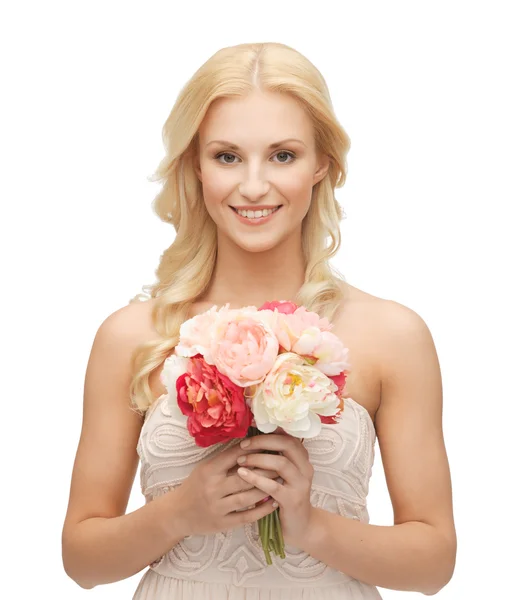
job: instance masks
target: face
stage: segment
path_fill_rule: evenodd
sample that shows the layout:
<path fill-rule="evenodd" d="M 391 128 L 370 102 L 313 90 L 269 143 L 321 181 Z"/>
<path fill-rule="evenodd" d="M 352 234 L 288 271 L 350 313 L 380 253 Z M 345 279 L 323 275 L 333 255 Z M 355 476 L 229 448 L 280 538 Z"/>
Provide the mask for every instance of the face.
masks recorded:
<path fill-rule="evenodd" d="M 206 208 L 218 228 L 218 236 L 224 236 L 241 248 L 251 252 L 262 252 L 273 248 L 292 236 L 300 236 L 302 222 L 310 206 L 313 186 L 325 176 L 329 167 L 329 157 L 317 155 L 312 122 L 302 107 L 291 96 L 256 91 L 243 98 L 220 98 L 211 104 L 199 130 L 199 154 L 196 170 L 202 185 Z M 272 215 L 262 214 L 260 210 L 273 210 Z M 247 210 L 240 217 L 235 209 Z"/>

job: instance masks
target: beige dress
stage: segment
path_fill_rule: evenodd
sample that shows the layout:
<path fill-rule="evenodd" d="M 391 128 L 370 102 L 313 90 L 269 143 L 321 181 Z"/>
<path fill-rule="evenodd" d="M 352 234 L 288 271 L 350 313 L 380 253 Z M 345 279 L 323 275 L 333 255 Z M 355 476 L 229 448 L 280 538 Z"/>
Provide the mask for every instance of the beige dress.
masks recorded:
<path fill-rule="evenodd" d="M 272 556 L 273 565 L 267 566 L 260 543 L 256 522 L 231 531 L 209 535 L 189 536 L 152 564 L 141 578 L 132 600 L 365 600 L 382 598 L 376 587 L 366 584 L 330 567 L 296 548 L 286 545 L 286 560 Z M 354 519 L 369 523 L 366 499 L 374 460 L 375 428 L 368 412 L 362 405 L 347 397 L 342 419 L 337 425 L 322 425 L 322 431 L 317 437 L 304 441 L 315 470 L 311 494 L 311 505 Z M 141 462 L 140 476 L 142 492 L 147 502 L 181 484 L 198 462 L 223 448 L 221 443 L 204 449 L 196 446 L 184 425 L 171 418 L 164 395 L 147 411 L 137 447 Z"/>

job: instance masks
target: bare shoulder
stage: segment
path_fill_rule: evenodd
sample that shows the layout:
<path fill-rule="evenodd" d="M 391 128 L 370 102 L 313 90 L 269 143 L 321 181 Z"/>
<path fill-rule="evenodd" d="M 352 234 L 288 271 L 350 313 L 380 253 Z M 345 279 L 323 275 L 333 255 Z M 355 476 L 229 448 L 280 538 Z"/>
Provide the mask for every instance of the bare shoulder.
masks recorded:
<path fill-rule="evenodd" d="M 411 355 L 417 346 L 425 359 L 432 357 L 433 365 L 437 357 L 433 338 L 428 326 L 422 317 L 414 310 L 399 302 L 374 295 L 346 283 L 344 289 L 345 298 L 337 321 L 350 329 L 353 322 L 359 329 L 359 334 L 367 348 L 370 355 L 375 357 L 376 365 L 381 383 L 393 376 L 394 364 L 404 362 L 407 354 Z"/>
<path fill-rule="evenodd" d="M 344 343 L 349 350 L 350 368 L 347 378 L 346 387 L 347 393 L 367 410 L 373 423 L 380 403 L 381 382 L 380 373 L 381 349 L 377 342 L 378 332 L 381 325 L 382 306 L 385 300 L 342 281 L 343 300 L 333 318 L 334 327 L 333 331 Z"/>
<path fill-rule="evenodd" d="M 342 288 L 344 295 L 344 300 L 342 304 L 342 316 L 346 312 L 352 312 L 353 318 L 359 315 L 371 319 L 371 323 L 374 329 L 379 326 L 383 332 L 393 331 L 404 324 L 409 326 L 409 321 L 413 324 L 418 321 L 419 325 L 423 324 L 422 318 L 412 309 L 394 300 L 385 298 L 371 294 L 346 282 L 342 284 Z"/>

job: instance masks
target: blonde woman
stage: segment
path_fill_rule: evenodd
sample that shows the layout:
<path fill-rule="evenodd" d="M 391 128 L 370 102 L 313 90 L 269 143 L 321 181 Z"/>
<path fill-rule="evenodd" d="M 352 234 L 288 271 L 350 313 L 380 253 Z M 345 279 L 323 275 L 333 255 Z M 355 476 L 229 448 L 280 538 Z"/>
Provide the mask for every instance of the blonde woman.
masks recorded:
<path fill-rule="evenodd" d="M 441 373 L 432 337 L 422 318 L 404 305 L 371 295 L 349 284 L 328 264 L 339 248 L 342 212 L 333 191 L 345 183 L 349 138 L 336 118 L 323 76 L 303 55 L 284 44 L 242 44 L 220 50 L 199 69 L 182 90 L 162 130 L 166 153 L 155 176 L 163 185 L 153 204 L 157 215 L 175 228 L 176 238 L 160 258 L 156 283 L 107 318 L 97 330 L 86 372 L 82 430 L 73 471 L 69 502 L 62 535 L 63 564 L 67 574 L 85 589 L 131 577 L 145 568 L 133 600 L 380 599 L 377 587 L 434 594 L 448 583 L 454 571 L 457 544 L 453 516 L 451 482 L 443 435 Z M 215 305 L 258 306 L 269 300 L 291 300 L 329 318 L 348 349 L 351 366 L 342 421 L 337 425 L 324 425 L 319 437 L 303 441 L 286 435 L 259 435 L 246 448 L 238 443 L 200 448 L 167 411 L 165 387 L 159 378 L 164 360 L 176 347 L 181 322 Z M 377 435 L 395 519 L 391 526 L 370 525 L 366 501 Z M 257 520 L 273 511 L 272 497 L 278 501 L 287 555 L 267 567 L 258 537 Z M 125 514 L 139 462 L 145 506 Z"/>

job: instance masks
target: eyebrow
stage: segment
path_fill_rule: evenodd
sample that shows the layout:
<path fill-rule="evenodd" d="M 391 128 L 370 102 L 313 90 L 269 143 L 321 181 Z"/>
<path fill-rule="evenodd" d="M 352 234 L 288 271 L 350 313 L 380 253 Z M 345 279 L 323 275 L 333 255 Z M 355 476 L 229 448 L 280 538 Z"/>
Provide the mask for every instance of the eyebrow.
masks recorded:
<path fill-rule="evenodd" d="M 288 142 L 298 142 L 307 147 L 305 143 L 298 139 L 294 138 L 289 138 L 273 143 L 269 145 L 268 149 L 273 149 L 278 147 Z M 212 140 L 205 145 L 208 146 L 211 144 L 218 143 L 222 145 L 226 146 L 234 150 L 239 150 L 240 148 L 236 145 L 230 142 L 222 140 Z"/>

